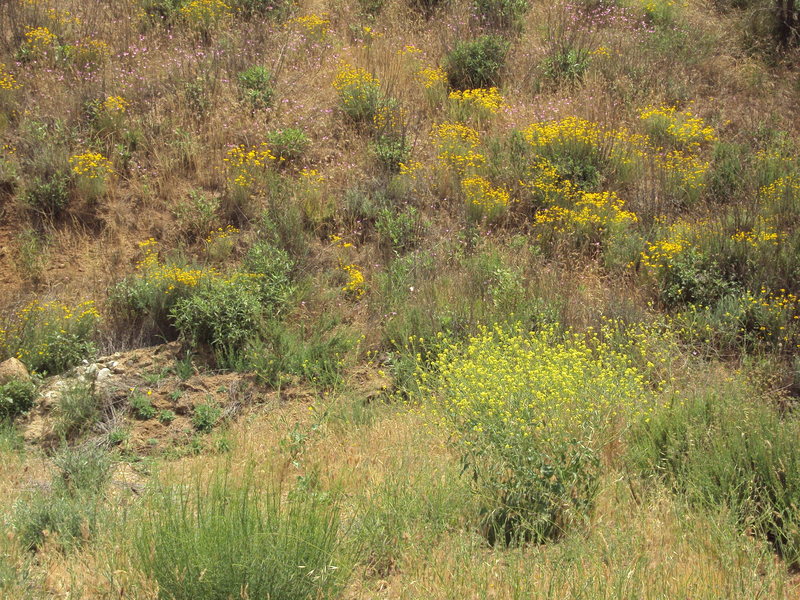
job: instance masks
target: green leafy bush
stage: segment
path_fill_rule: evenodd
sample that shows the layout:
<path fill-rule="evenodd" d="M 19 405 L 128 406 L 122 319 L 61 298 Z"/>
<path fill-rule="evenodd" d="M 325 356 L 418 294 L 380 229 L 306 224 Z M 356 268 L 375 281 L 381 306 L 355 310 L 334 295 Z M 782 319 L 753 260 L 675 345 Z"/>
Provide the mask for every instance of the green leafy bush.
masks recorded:
<path fill-rule="evenodd" d="M 157 489 L 147 503 L 144 513 L 136 519 L 137 529 L 134 539 L 135 551 L 142 569 L 158 583 L 161 595 L 174 600 L 193 600 L 199 598 L 231 598 L 241 595 L 244 589 L 250 598 L 278 598 L 285 600 L 337 597 L 347 579 L 349 559 L 338 537 L 340 515 L 336 505 L 318 495 L 283 494 L 279 488 L 257 487 L 250 475 L 238 485 L 230 479 L 213 478 L 209 485 L 197 484 L 195 488 L 167 487 Z"/>
<path fill-rule="evenodd" d="M 138 419 L 146 420 L 155 418 L 158 413 L 157 409 L 152 404 L 148 396 L 140 392 L 134 392 L 131 396 L 129 400 L 131 408 Z"/>
<path fill-rule="evenodd" d="M 270 132 L 267 136 L 267 142 L 273 154 L 278 160 L 297 161 L 303 158 L 310 145 L 310 140 L 304 131 L 298 128 L 286 128 L 286 129 Z"/>
<path fill-rule="evenodd" d="M 44 179 L 37 177 L 30 181 L 23 194 L 22 199 L 23 204 L 31 210 L 44 216 L 55 217 L 61 214 L 67 207 L 70 201 L 69 184 L 70 180 L 69 175 L 66 171 L 60 171 Z"/>
<path fill-rule="evenodd" d="M 261 319 L 262 307 L 259 298 L 260 289 L 255 277 L 242 276 L 231 279 L 209 278 L 196 287 L 190 294 L 176 302 L 170 314 L 176 329 L 184 339 L 194 346 L 206 345 L 214 350 L 219 360 L 226 361 L 232 360 L 244 346 L 247 339 L 255 335 L 258 331 Z"/>
<path fill-rule="evenodd" d="M 7 419 L 12 419 L 18 415 L 26 412 L 32 408 L 34 400 L 36 396 L 36 386 L 31 382 L 18 379 L 14 379 L 4 384 L 0 385 L 0 421 Z"/>
<path fill-rule="evenodd" d="M 286 251 L 266 241 L 258 241 L 249 249 L 244 261 L 244 267 L 246 271 L 258 276 L 254 280 L 258 286 L 260 299 L 272 314 L 280 313 L 288 304 L 295 291 L 295 285 L 292 278 L 292 272 L 296 264 Z"/>
<path fill-rule="evenodd" d="M 499 35 L 485 35 L 469 41 L 459 41 L 447 55 L 445 59 L 445 68 L 450 86 L 460 90 L 491 87 L 499 85 L 501 71 L 504 65 L 509 46 L 509 42 Z"/>
<path fill-rule="evenodd" d="M 254 109 L 263 109 L 268 108 L 272 105 L 274 94 L 274 90 L 272 86 L 272 75 L 269 70 L 262 66 L 254 65 L 238 73 L 237 78 L 242 98 Z"/>
<path fill-rule="evenodd" d="M 192 419 L 192 423 L 196 430 L 200 432 L 207 433 L 212 430 L 219 420 L 222 414 L 221 407 L 210 401 L 205 403 L 196 405 Z"/>
<path fill-rule="evenodd" d="M 379 165 L 386 171 L 390 173 L 397 173 L 400 169 L 400 164 L 407 161 L 409 157 L 411 149 L 403 136 L 387 135 L 380 135 L 372 144 L 372 150 L 376 158 Z"/>
<path fill-rule="evenodd" d="M 491 543 L 514 544 L 528 540 L 540 542 L 560 537 L 569 527 L 586 522 L 591 514 L 600 473 L 599 451 L 616 437 L 619 423 L 635 422 L 649 414 L 653 404 L 641 375 L 634 370 L 627 357 L 596 339 L 587 344 L 586 338 L 573 333 L 560 334 L 554 326 L 532 333 L 497 326 L 493 329 L 481 328 L 478 335 L 463 343 L 443 344 L 429 371 L 420 373 L 419 381 L 423 394 L 433 399 L 428 404 L 434 418 L 452 432 L 463 455 L 464 468 L 472 475 L 475 493 L 483 500 L 483 531 Z"/>

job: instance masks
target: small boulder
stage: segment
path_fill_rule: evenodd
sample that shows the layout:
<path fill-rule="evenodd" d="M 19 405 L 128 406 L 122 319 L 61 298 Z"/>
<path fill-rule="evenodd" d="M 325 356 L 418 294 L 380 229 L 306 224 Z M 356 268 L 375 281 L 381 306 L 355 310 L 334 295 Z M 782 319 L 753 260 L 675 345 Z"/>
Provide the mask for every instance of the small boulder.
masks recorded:
<path fill-rule="evenodd" d="M 10 381 L 15 380 L 30 381 L 30 375 L 24 364 L 16 358 L 12 357 L 0 363 L 0 386 Z"/>

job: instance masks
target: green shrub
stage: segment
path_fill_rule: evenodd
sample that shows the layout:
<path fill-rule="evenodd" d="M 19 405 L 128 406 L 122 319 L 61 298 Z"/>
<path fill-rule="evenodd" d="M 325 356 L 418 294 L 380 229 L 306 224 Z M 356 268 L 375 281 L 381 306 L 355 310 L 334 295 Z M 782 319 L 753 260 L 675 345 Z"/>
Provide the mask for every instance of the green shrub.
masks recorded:
<path fill-rule="evenodd" d="M 76 382 L 61 389 L 55 412 L 54 432 L 62 439 L 68 439 L 76 437 L 88 430 L 98 421 L 101 413 L 97 400 L 90 385 L 85 383 Z"/>
<path fill-rule="evenodd" d="M 300 328 L 291 328 L 279 321 L 271 321 L 266 324 L 263 340 L 251 343 L 247 353 L 247 361 L 260 380 L 269 385 L 278 386 L 301 377 L 310 383 L 325 388 L 333 387 L 341 382 L 345 357 L 355 344 L 353 337 L 348 331 L 336 328 L 337 323 L 333 318 L 320 320 Z"/>
<path fill-rule="evenodd" d="M 522 28 L 524 16 L 527 12 L 529 8 L 528 0 L 475 0 L 474 3 L 476 13 L 481 23 L 486 26 L 497 29 L 504 30 L 518 30 Z"/>
<path fill-rule="evenodd" d="M 501 73 L 509 47 L 509 42 L 499 35 L 485 35 L 470 41 L 459 41 L 447 55 L 445 59 L 445 68 L 450 86 L 460 90 L 499 86 Z"/>
<path fill-rule="evenodd" d="M 381 135 L 373 142 L 371 147 L 379 165 L 388 173 L 395 173 L 399 172 L 401 163 L 407 162 L 411 150 L 403 136 L 387 135 Z"/>
<path fill-rule="evenodd" d="M 543 70 L 545 77 L 557 82 L 561 82 L 574 83 L 580 81 L 590 65 L 590 52 L 587 48 L 569 47 L 567 48 L 558 48 L 547 56 L 543 63 Z"/>
<path fill-rule="evenodd" d="M 260 300 L 272 314 L 278 314 L 286 308 L 295 291 L 296 287 L 292 279 L 292 272 L 295 267 L 295 263 L 286 251 L 266 241 L 258 241 L 250 248 L 244 260 L 244 268 L 250 273 L 257 275 L 255 281 L 259 289 Z"/>
<path fill-rule="evenodd" d="M 286 129 L 270 132 L 267 136 L 267 142 L 273 155 L 280 160 L 297 161 L 304 157 L 310 145 L 310 140 L 304 131 L 298 128 L 286 128 Z"/>
<path fill-rule="evenodd" d="M 36 387 L 32 382 L 18 379 L 14 379 L 4 384 L 0 385 L 0 421 L 13 418 L 28 411 L 32 408 L 36 394 Z"/>
<path fill-rule="evenodd" d="M 133 392 L 129 399 L 131 408 L 134 412 L 136 418 L 144 420 L 155 418 L 158 413 L 157 409 L 153 407 L 149 397 L 141 392 Z"/>
<path fill-rule="evenodd" d="M 229 279 L 214 277 L 209 278 L 193 289 L 191 294 L 179 299 L 174 305 L 169 315 L 180 335 L 194 347 L 207 346 L 213 350 L 222 363 L 230 364 L 244 346 L 247 339 L 255 335 L 258 331 L 261 319 L 262 307 L 259 298 L 259 287 L 255 277 L 242 276 Z"/>
<path fill-rule="evenodd" d="M 349 571 L 348 559 L 338 538 L 339 512 L 336 505 L 318 495 L 283 494 L 279 488 L 256 487 L 252 476 L 246 476 L 245 481 L 237 484 L 228 479 L 214 478 L 205 486 L 197 484 L 195 488 L 177 487 L 157 489 L 147 503 L 144 513 L 136 519 L 134 546 L 138 561 L 145 573 L 157 582 L 162 596 L 176 600 L 194 600 L 200 598 L 233 598 L 245 593 L 252 598 L 279 598 L 284 600 L 337 597 L 347 579 Z"/>
<path fill-rule="evenodd" d="M 418 210 L 414 207 L 409 205 L 400 210 L 394 210 L 390 208 L 380 209 L 375 224 L 379 237 L 379 242 L 381 246 L 399 255 L 412 249 L 418 244 L 422 233 L 421 219 Z"/>
<path fill-rule="evenodd" d="M 166 409 L 162 409 L 164 410 L 159 411 L 158 416 L 159 421 L 165 425 L 170 425 L 177 415 L 173 411 Z"/>
<path fill-rule="evenodd" d="M 237 78 L 240 90 L 241 97 L 254 109 L 263 109 L 268 108 L 272 105 L 274 94 L 274 90 L 272 86 L 272 75 L 269 70 L 262 66 L 254 65 L 238 73 Z"/>
<path fill-rule="evenodd" d="M 431 18 L 437 9 L 446 5 L 448 0 L 409 0 L 409 4 L 411 8 L 419 13 L 426 19 Z"/>
<path fill-rule="evenodd" d="M 465 342 L 443 345 L 428 374 L 420 373 L 419 382 L 423 395 L 431 398 L 430 407 L 436 419 L 452 432 L 463 455 L 464 467 L 472 476 L 475 493 L 483 500 L 483 531 L 491 543 L 514 544 L 528 540 L 541 542 L 560 537 L 571 527 L 589 520 L 600 474 L 600 450 L 616 437 L 615 426 L 637 421 L 648 415 L 653 403 L 642 379 L 625 356 L 595 338 L 589 346 L 584 337 L 569 333 L 559 335 L 557 327 L 546 327 L 534 334 L 497 326 L 493 329 L 480 328 L 478 335 Z"/>
<path fill-rule="evenodd" d="M 741 380 L 732 380 L 711 389 L 702 389 L 687 398 L 676 399 L 671 406 L 658 410 L 649 421 L 640 423 L 630 432 L 629 459 L 633 467 L 644 476 L 660 478 L 693 503 L 715 509 L 724 507 L 732 510 L 743 530 L 760 535 L 769 541 L 791 566 L 800 563 L 800 516 L 796 508 L 800 503 L 800 450 L 796 442 L 800 427 L 795 415 L 782 419 L 772 407 L 757 400 L 751 388 Z"/>
<path fill-rule="evenodd" d="M 192 417 L 192 423 L 196 430 L 200 432 L 207 433 L 212 430 L 219 420 L 222 414 L 222 409 L 215 403 L 209 401 L 195 406 L 194 413 Z"/>
<path fill-rule="evenodd" d="M 88 445 L 73 449 L 64 449 L 54 457 L 54 464 L 58 470 L 53 479 L 49 490 L 33 492 L 16 504 L 13 520 L 22 547 L 30 551 L 36 551 L 46 543 L 55 545 L 65 551 L 85 543 L 98 530 L 101 494 L 110 477 L 112 464 L 108 453 L 100 447 Z"/>
<path fill-rule="evenodd" d="M 58 374 L 76 365 L 95 354 L 96 350 L 91 338 L 94 334 L 99 316 L 93 302 L 89 301 L 73 306 L 57 302 L 39 302 L 37 299 L 12 316 L 7 318 L 4 329 L 0 329 L 0 353 L 19 358 L 29 370 L 40 374 L 53 375 Z"/>
<path fill-rule="evenodd" d="M 44 216 L 51 217 L 59 216 L 67 207 L 70 201 L 70 177 L 66 171 L 60 171 L 44 179 L 36 177 L 27 185 L 22 197 L 23 204 L 31 210 Z"/>

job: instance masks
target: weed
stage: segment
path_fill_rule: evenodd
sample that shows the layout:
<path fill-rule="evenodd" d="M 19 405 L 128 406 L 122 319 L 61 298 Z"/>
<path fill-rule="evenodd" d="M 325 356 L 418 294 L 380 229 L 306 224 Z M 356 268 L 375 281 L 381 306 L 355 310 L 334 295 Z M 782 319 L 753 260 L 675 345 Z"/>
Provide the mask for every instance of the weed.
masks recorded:
<path fill-rule="evenodd" d="M 240 89 L 240 94 L 243 100 L 249 104 L 252 109 L 264 109 L 268 108 L 272 105 L 274 94 L 274 90 L 272 86 L 272 74 L 265 67 L 254 65 L 238 73 L 237 78 Z"/>
<path fill-rule="evenodd" d="M 445 69 L 450 86 L 458 90 L 464 90 L 480 88 L 487 88 L 499 85 L 501 73 L 509 47 L 509 42 L 499 35 L 485 35 L 470 41 L 459 41 L 447 55 L 445 59 Z"/>
<path fill-rule="evenodd" d="M 194 413 L 192 417 L 192 424 L 198 432 L 207 433 L 211 431 L 218 422 L 222 414 L 222 409 L 215 403 L 211 401 L 206 402 L 195 406 Z"/>
<path fill-rule="evenodd" d="M 30 410 L 33 406 L 36 395 L 36 386 L 32 382 L 19 379 L 14 379 L 4 384 L 0 384 L 0 421 L 12 420 L 17 416 Z"/>

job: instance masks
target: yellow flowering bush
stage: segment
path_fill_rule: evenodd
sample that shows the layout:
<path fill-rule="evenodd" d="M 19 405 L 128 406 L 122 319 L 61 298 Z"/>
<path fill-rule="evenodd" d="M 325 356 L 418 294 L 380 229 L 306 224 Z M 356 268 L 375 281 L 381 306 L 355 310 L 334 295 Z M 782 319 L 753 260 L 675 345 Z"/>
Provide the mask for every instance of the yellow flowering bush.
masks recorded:
<path fill-rule="evenodd" d="M 240 301 L 249 307 L 259 303 L 261 274 L 241 272 L 225 274 L 212 267 L 202 268 L 183 266 L 162 260 L 159 254 L 158 243 L 151 238 L 138 243 L 143 256 L 136 266 L 136 273 L 124 279 L 113 287 L 110 293 L 110 304 L 120 318 L 128 322 L 129 327 L 138 325 L 146 334 L 167 339 L 174 339 L 178 333 L 192 332 L 190 337 L 200 343 L 223 344 L 224 340 L 211 341 L 205 338 L 205 330 L 194 330 L 196 321 L 191 321 L 192 310 L 185 309 L 190 301 L 199 316 L 202 303 L 196 300 L 198 295 L 209 303 L 215 298 L 226 298 L 235 305 Z M 204 305 L 203 310 L 222 312 L 227 309 L 222 301 L 219 306 Z M 240 288 L 241 294 L 254 298 L 231 298 L 238 292 L 227 292 L 227 288 Z M 219 233 L 227 237 L 234 234 L 232 230 L 223 230 Z M 252 315 L 248 314 L 246 319 L 249 323 Z"/>
<path fill-rule="evenodd" d="M 427 100 L 430 107 L 434 108 L 440 105 L 447 96 L 447 90 L 448 86 L 446 73 L 441 67 L 423 67 L 417 71 L 415 76 L 417 80 L 422 86 Z"/>
<path fill-rule="evenodd" d="M 452 435 L 473 477 L 475 490 L 484 502 L 484 525 L 490 541 L 512 543 L 530 539 L 539 542 L 561 536 L 570 525 L 585 521 L 590 513 L 597 485 L 600 450 L 630 424 L 649 418 L 656 405 L 642 375 L 633 367 L 629 358 L 596 337 L 589 338 L 551 326 L 535 332 L 497 326 L 483 329 L 464 343 L 444 343 L 430 370 L 418 372 L 418 380 L 424 398 L 423 405 L 436 423 Z"/>
<path fill-rule="evenodd" d="M 13 74 L 8 71 L 5 64 L 0 63 L 0 91 L 13 91 L 21 88 L 21 84 L 17 82 Z"/>
<path fill-rule="evenodd" d="M 447 169 L 451 169 L 461 175 L 472 172 L 486 163 L 485 155 L 476 150 L 480 144 L 480 136 L 476 130 L 459 123 L 445 122 L 433 125 L 432 134 L 437 150 L 437 158 L 441 166 Z"/>
<path fill-rule="evenodd" d="M 360 299 L 366 292 L 364 275 L 357 265 L 353 264 L 341 265 L 341 270 L 346 274 L 348 279 L 342 290 L 344 292 L 350 297 L 356 300 Z"/>
<path fill-rule="evenodd" d="M 46 27 L 39 27 L 35 28 L 29 28 L 25 35 L 25 41 L 26 45 L 25 50 L 34 58 L 39 58 L 44 56 L 50 52 L 55 46 L 57 42 L 57 36 Z"/>
<path fill-rule="evenodd" d="M 547 232 L 572 234 L 579 244 L 597 244 L 609 233 L 618 233 L 618 227 L 635 223 L 639 220 L 634 213 L 625 209 L 625 202 L 613 192 L 588 193 L 580 191 L 574 197 L 574 201 L 568 205 L 554 205 L 537 212 L 532 222 L 540 232 L 540 236 Z"/>
<path fill-rule="evenodd" d="M 465 199 L 468 218 L 477 221 L 484 219 L 488 221 L 496 220 L 503 215 L 510 202 L 510 196 L 507 190 L 492 186 L 488 180 L 480 176 L 473 176 L 462 179 L 461 186 Z"/>
<path fill-rule="evenodd" d="M 208 34 L 220 21 L 231 14 L 231 7 L 221 0 L 192 0 L 180 7 L 180 12 L 183 17 L 190 26 L 204 34 Z"/>
<path fill-rule="evenodd" d="M 63 54 L 66 59 L 78 69 L 93 70 L 103 65 L 111 55 L 112 51 L 108 44 L 102 40 L 92 39 L 80 41 L 74 44 L 66 45 L 62 47 Z"/>
<path fill-rule="evenodd" d="M 234 146 L 228 150 L 224 160 L 228 173 L 228 183 L 230 187 L 249 190 L 263 179 L 270 165 L 277 160 L 265 142 L 259 145 L 247 147 L 243 145 Z"/>
<path fill-rule="evenodd" d="M 676 107 L 664 106 L 649 106 L 640 112 L 639 118 L 644 124 L 646 132 L 656 146 L 671 145 L 687 150 L 696 151 L 702 144 L 716 142 L 718 138 L 714 128 L 706 124 L 704 120 L 696 115 L 689 109 L 678 111 Z"/>
<path fill-rule="evenodd" d="M 125 114 L 130 103 L 124 98 L 120 96 L 109 96 L 102 102 L 102 107 L 105 112 L 109 114 Z"/>
<path fill-rule="evenodd" d="M 70 305 L 59 302 L 43 302 L 35 300 L 7 319 L 0 333 L 0 352 L 6 356 L 14 356 L 24 363 L 29 370 L 42 374 L 51 375 L 58 374 L 92 356 L 95 350 L 92 340 L 97 323 L 100 316 L 92 300 L 75 305 Z"/>
<path fill-rule="evenodd" d="M 210 232 L 205 239 L 206 247 L 206 252 L 210 260 L 217 262 L 223 261 L 228 258 L 233 250 L 235 243 L 235 236 L 239 233 L 239 229 L 231 225 L 218 228 Z"/>
<path fill-rule="evenodd" d="M 99 153 L 88 151 L 85 153 L 74 155 L 69 158 L 69 162 L 73 174 L 88 179 L 104 179 L 115 172 L 108 158 Z"/>
<path fill-rule="evenodd" d="M 295 27 L 302 31 L 307 40 L 316 41 L 322 41 L 330 30 L 330 21 L 327 14 L 320 15 L 312 14 L 298 17 L 287 21 L 286 27 Z"/>
<path fill-rule="evenodd" d="M 363 68 L 356 67 L 344 62 L 340 67 L 335 77 L 332 85 L 339 95 L 339 107 L 342 112 L 355 123 L 365 125 L 371 125 L 383 102 L 383 97 L 381 92 L 379 80 Z"/>
<path fill-rule="evenodd" d="M 765 350 L 795 355 L 800 347 L 800 297 L 784 289 L 772 291 L 762 287 L 758 292 L 748 291 L 726 296 L 713 305 L 692 304 L 674 317 L 675 328 L 686 342 L 713 347 L 718 352 L 735 353 Z"/>
<path fill-rule="evenodd" d="M 679 150 L 672 150 L 666 153 L 654 155 L 654 163 L 660 174 L 663 189 L 673 200 L 687 204 L 692 204 L 698 200 L 706 186 L 707 176 L 710 167 L 710 163 L 692 154 Z"/>
<path fill-rule="evenodd" d="M 465 121 L 474 120 L 480 123 L 484 122 L 501 111 L 506 105 L 505 100 L 496 87 L 452 91 L 449 95 L 451 113 L 455 121 Z"/>

